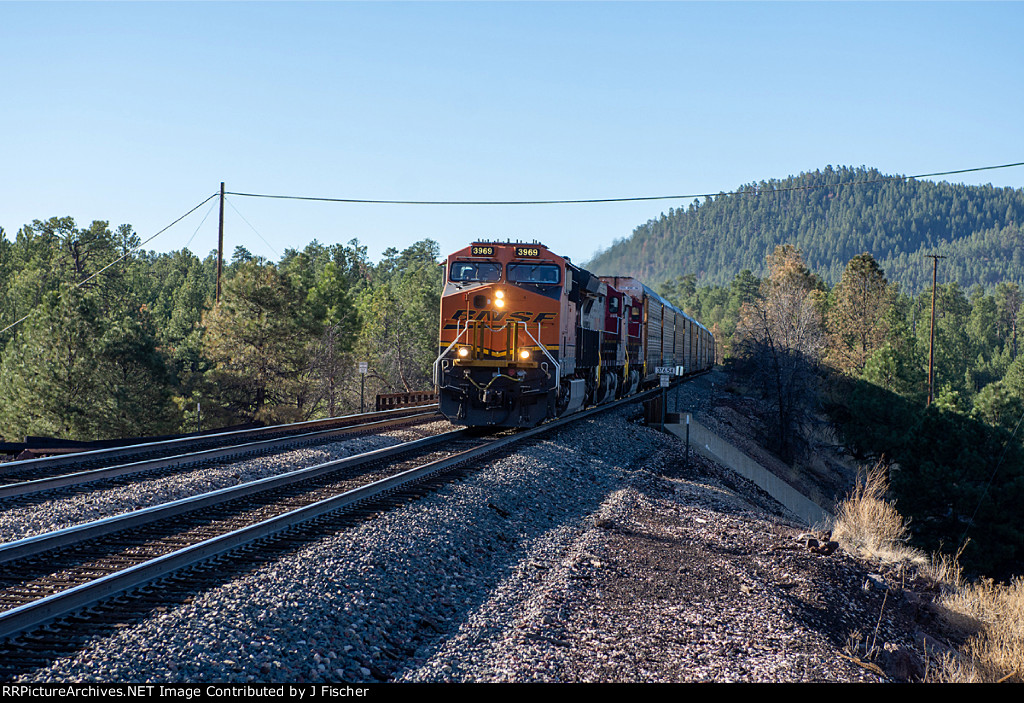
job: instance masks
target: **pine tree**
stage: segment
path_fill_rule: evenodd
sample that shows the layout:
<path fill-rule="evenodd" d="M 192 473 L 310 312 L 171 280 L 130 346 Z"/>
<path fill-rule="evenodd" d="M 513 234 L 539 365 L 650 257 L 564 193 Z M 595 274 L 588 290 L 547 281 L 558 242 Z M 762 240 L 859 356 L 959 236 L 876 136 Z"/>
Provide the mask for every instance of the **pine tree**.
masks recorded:
<path fill-rule="evenodd" d="M 423 390 L 432 385 L 432 364 L 437 354 L 437 333 L 442 271 L 437 264 L 438 246 L 434 241 L 426 240 L 413 245 L 400 254 L 395 250 L 387 253 L 379 271 L 375 272 L 373 286 L 363 291 L 359 304 L 362 327 L 357 347 L 359 357 L 370 363 L 369 381 L 381 392 L 393 392 Z"/>
<path fill-rule="evenodd" d="M 847 265 L 840 282 L 833 292 L 835 302 L 828 317 L 829 340 L 828 361 L 841 371 L 854 376 L 860 376 L 869 357 L 884 344 L 887 333 L 888 312 L 892 306 L 894 292 L 889 286 L 884 273 L 870 253 L 866 252 L 852 258 Z"/>
<path fill-rule="evenodd" d="M 306 369 L 309 334 L 301 325 L 299 312 L 302 300 L 272 265 L 253 259 L 236 263 L 234 275 L 225 282 L 221 303 L 204 316 L 205 352 L 215 367 L 209 373 L 211 383 L 219 392 L 219 402 L 234 412 L 240 419 L 277 422 L 299 419 L 302 410 L 297 399 L 296 377 Z"/>
<path fill-rule="evenodd" d="M 19 335 L 9 342 L 0 367 L 0 424 L 7 439 L 33 435 L 85 440 L 97 439 L 101 432 L 97 410 L 108 402 L 102 395 L 97 370 L 102 332 L 101 320 L 96 298 L 72 286 L 66 286 L 59 292 L 47 292 L 42 303 L 25 323 Z"/>

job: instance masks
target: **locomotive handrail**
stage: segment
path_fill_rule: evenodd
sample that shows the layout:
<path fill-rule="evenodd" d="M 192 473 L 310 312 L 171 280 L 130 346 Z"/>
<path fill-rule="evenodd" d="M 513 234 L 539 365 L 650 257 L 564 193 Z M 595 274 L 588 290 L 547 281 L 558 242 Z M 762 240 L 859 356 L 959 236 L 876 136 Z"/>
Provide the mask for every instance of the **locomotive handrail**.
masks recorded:
<path fill-rule="evenodd" d="M 556 394 L 560 386 L 560 364 L 552 356 L 547 349 L 546 345 L 541 344 L 530 332 L 526 322 L 519 322 L 528 336 L 541 350 L 548 359 L 554 366 L 555 370 L 555 386 Z M 538 325 L 538 335 L 539 333 L 539 323 Z"/>
<path fill-rule="evenodd" d="M 433 374 L 435 386 L 439 388 L 441 384 L 440 369 L 440 363 L 460 340 L 463 335 L 468 333 L 471 321 L 467 320 L 467 324 L 464 328 L 457 320 L 457 334 L 453 340 L 437 358 L 433 365 Z M 550 353 L 545 345 L 539 342 L 537 338 L 533 336 L 529 329 L 527 322 L 519 321 L 514 321 L 514 325 L 521 326 L 527 335 L 542 352 L 553 366 L 555 371 L 555 391 L 560 387 L 560 364 Z M 512 320 L 496 330 L 491 331 L 499 331 L 508 327 Z M 538 324 L 538 335 L 540 330 Z"/>
<path fill-rule="evenodd" d="M 460 322 L 456 321 L 458 331 L 454 339 L 448 347 L 442 352 L 438 356 L 433 365 L 433 372 L 435 387 L 440 387 L 439 366 L 441 362 L 458 342 L 462 335 L 468 332 L 469 328 L 469 322 L 467 319 L 467 326 L 463 329 Z"/>

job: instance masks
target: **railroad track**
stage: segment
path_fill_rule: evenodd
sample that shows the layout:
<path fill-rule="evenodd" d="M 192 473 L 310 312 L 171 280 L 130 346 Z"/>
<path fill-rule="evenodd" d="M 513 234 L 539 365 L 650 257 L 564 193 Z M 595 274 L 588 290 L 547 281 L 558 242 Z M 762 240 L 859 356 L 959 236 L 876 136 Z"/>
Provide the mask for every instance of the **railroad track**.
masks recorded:
<path fill-rule="evenodd" d="M 222 461 L 263 454 L 283 449 L 327 442 L 342 436 L 380 431 L 413 424 L 427 422 L 437 418 L 436 405 L 423 408 L 395 410 L 321 421 L 226 433 L 199 438 L 198 442 L 191 438 L 84 453 L 6 463 L 0 469 L 0 500 L 7 500 L 36 493 L 81 485 L 141 473 L 158 475 L 196 466 L 205 462 Z"/>
<path fill-rule="evenodd" d="M 188 574 L 213 560 L 244 561 L 305 530 L 319 531 L 318 525 L 341 514 L 370 513 L 424 492 L 424 483 L 511 446 L 620 405 L 643 399 L 643 394 L 588 410 L 526 431 L 483 437 L 461 430 L 355 456 L 138 511 L 0 545 L 0 640 L 12 640 L 0 650 L 0 677 L 16 674 L 25 656 L 38 657 L 37 648 L 56 647 L 75 638 L 66 636 L 27 635 L 62 617 L 62 628 L 129 617 L 116 612 L 122 605 L 109 605 L 111 597 L 140 592 L 141 587 L 163 578 L 188 582 Z"/>
<path fill-rule="evenodd" d="M 437 403 L 411 407 L 309 421 L 196 436 L 185 437 L 39 458 L 0 463 L 0 482 L 8 483 L 7 476 L 17 476 L 27 472 L 41 476 L 45 472 L 59 473 L 68 466 L 76 469 L 95 468 L 108 465 L 195 451 L 231 444 L 239 444 L 264 439 L 309 433 L 314 431 L 351 426 L 428 412 L 437 412 Z"/>

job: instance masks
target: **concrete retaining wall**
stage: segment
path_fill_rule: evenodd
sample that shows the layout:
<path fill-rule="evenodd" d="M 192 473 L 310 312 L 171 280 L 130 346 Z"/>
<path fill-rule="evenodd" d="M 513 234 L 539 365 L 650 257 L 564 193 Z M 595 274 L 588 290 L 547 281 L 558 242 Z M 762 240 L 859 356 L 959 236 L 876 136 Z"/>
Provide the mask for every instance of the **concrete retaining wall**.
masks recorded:
<path fill-rule="evenodd" d="M 691 418 L 690 425 L 690 446 L 692 450 L 734 471 L 757 485 L 810 526 L 822 526 L 832 517 L 830 513 L 823 509 L 740 450 L 727 442 Z M 685 413 L 682 418 L 684 424 L 666 425 L 664 429 L 686 441 Z"/>

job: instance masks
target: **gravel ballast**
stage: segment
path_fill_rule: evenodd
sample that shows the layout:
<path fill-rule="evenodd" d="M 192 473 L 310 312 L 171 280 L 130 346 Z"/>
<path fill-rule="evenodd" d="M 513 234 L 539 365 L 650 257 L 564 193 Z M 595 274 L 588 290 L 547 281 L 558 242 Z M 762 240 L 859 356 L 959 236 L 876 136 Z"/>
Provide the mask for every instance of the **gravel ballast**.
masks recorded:
<path fill-rule="evenodd" d="M 897 597 L 869 586 L 864 566 L 843 554 L 814 555 L 796 542 L 800 530 L 771 499 L 702 458 L 684 467 L 679 440 L 627 420 L 636 408 L 611 412 L 553 433 L 480 466 L 422 497 L 313 541 L 295 550 L 91 641 L 76 654 L 24 675 L 24 681 L 272 682 L 609 681 L 869 681 L 883 678 L 840 655 L 845 640 L 858 631 L 895 652 L 913 651 L 915 634 Z"/>
<path fill-rule="evenodd" d="M 445 420 L 409 428 L 345 439 L 314 446 L 275 452 L 253 458 L 212 462 L 199 467 L 177 471 L 157 477 L 139 475 L 37 494 L 28 499 L 19 499 L 13 507 L 0 510 L 0 542 L 7 542 L 104 518 L 308 467 L 391 446 L 418 438 L 450 431 L 457 429 Z"/>

